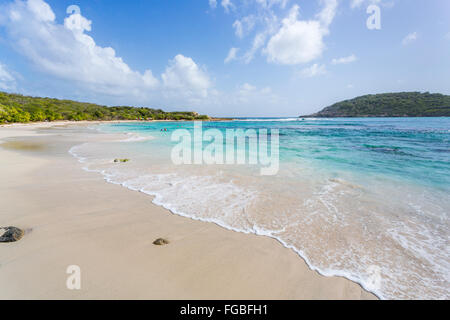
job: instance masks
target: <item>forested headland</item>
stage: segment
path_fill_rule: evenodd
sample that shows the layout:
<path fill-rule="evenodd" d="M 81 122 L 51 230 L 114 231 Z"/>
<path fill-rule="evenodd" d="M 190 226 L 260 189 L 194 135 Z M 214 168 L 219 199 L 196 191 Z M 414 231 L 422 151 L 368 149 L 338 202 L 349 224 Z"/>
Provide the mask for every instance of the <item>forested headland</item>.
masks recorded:
<path fill-rule="evenodd" d="M 62 100 L 50 98 L 31 97 L 15 94 L 0 92 L 0 123 L 20 123 L 64 120 L 77 121 L 101 121 L 126 120 L 209 120 L 209 117 L 205 115 L 200 115 L 195 112 L 166 112 L 160 109 L 156 109 L 144 107 L 118 106 L 111 107 L 69 100 Z"/>
<path fill-rule="evenodd" d="M 399 93 L 391 93 L 367 95 L 339 102 L 328 107 L 317 113 L 303 117 L 333 118 L 334 117 L 445 117 L 450 116 L 450 96 L 441 94 L 432 94 L 427 92 L 423 93 L 417 92 L 403 92 Z"/>

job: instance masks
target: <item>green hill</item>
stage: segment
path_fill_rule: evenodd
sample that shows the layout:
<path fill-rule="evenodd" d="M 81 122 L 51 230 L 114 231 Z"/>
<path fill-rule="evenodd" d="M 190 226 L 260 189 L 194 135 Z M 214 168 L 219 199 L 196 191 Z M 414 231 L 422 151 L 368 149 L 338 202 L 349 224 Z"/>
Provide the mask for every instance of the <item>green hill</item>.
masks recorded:
<path fill-rule="evenodd" d="M 89 121 L 100 120 L 208 120 L 209 116 L 201 116 L 194 112 L 165 112 L 159 109 L 127 107 L 129 106 L 108 107 L 89 103 L 85 103 L 68 100 L 61 100 L 49 98 L 28 97 L 16 94 L 11 94 L 0 92 L 0 123 L 12 123 L 19 122 L 23 123 L 30 122 L 47 121 L 66 120 L 81 121 L 85 120 Z"/>
<path fill-rule="evenodd" d="M 439 94 L 435 94 L 415 92 L 402 92 L 400 93 L 389 93 L 383 94 L 367 95 L 340 102 L 328 107 L 317 113 L 305 117 L 398 117 L 435 117 L 450 116 L 450 96 Z"/>

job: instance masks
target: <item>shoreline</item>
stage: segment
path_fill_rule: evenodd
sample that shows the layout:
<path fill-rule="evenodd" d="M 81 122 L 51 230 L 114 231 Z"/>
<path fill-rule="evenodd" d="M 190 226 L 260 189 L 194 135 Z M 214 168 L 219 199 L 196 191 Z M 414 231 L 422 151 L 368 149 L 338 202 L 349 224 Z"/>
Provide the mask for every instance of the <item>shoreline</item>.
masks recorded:
<path fill-rule="evenodd" d="M 0 124 L 0 128 L 28 127 L 33 129 L 38 128 L 47 128 L 64 125 L 83 125 L 90 124 L 115 123 L 143 123 L 174 122 L 192 122 L 193 120 L 100 120 L 86 121 L 82 121 L 60 120 L 62 121 L 42 122 L 14 123 L 8 123 Z M 220 121 L 234 121 L 234 118 L 212 118 L 208 120 L 194 120 L 195 121 L 205 122 Z"/>
<path fill-rule="evenodd" d="M 296 253 L 286 248 L 275 239 L 230 231 L 214 224 L 197 221 L 174 215 L 167 210 L 152 203 L 148 196 L 104 181 L 100 175 L 83 171 L 80 164 L 67 153 L 75 141 L 62 141 L 56 150 L 5 150 L 0 144 L 0 171 L 5 178 L 2 188 L 1 207 L 0 225 L 15 225 L 29 231 L 22 240 L 11 245 L 2 245 L 6 249 L 0 253 L 0 282 L 7 284 L 0 291 L 0 298 L 57 299 L 377 299 L 374 295 L 366 291 L 358 284 L 341 277 L 325 277 L 310 269 Z M 0 139 L 18 137 L 27 141 L 39 140 L 43 143 L 53 144 L 57 135 L 38 134 L 33 131 L 43 126 L 37 124 L 25 126 L 12 126 L 0 129 Z M 67 290 L 65 269 L 72 259 L 79 262 L 82 272 L 87 274 L 87 286 L 78 292 Z M 168 237 L 170 244 L 163 247 L 154 247 L 151 242 L 160 237 Z M 48 128 L 61 125 L 61 123 L 46 123 Z"/>

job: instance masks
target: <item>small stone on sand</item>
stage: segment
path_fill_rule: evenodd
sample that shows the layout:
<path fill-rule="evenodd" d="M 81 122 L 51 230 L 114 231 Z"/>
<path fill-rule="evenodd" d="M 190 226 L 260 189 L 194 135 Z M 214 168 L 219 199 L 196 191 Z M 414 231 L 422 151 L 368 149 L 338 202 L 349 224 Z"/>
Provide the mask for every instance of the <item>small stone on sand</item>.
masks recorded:
<path fill-rule="evenodd" d="M 14 242 L 18 241 L 23 237 L 24 233 L 21 229 L 14 227 L 0 227 L 0 243 L 7 243 Z"/>
<path fill-rule="evenodd" d="M 158 239 L 153 242 L 154 245 L 156 245 L 160 246 L 169 244 L 169 241 L 165 239 L 161 238 Z"/>

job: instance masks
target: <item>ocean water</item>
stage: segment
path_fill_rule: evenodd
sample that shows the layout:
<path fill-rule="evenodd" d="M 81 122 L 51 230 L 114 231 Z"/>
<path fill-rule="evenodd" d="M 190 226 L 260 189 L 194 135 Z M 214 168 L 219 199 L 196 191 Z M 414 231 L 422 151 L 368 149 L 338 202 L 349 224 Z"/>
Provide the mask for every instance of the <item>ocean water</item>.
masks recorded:
<path fill-rule="evenodd" d="M 224 133 L 228 129 L 279 130 L 279 149 L 280 165 L 278 173 L 272 176 L 261 176 L 259 165 L 174 165 L 171 159 L 171 151 L 177 143 L 171 141 L 171 135 L 178 129 L 193 131 L 194 124 L 190 122 L 128 123 L 98 125 L 94 128 L 106 136 L 99 142 L 89 142 L 72 148 L 70 152 L 82 162 L 85 169 L 102 174 L 107 181 L 154 196 L 154 202 L 179 215 L 216 224 L 235 231 L 273 237 L 304 259 L 311 268 L 326 276 L 342 276 L 359 283 L 382 299 L 450 299 L 450 118 L 294 119 L 286 119 L 240 119 L 235 121 L 203 123 L 203 130 L 217 129 Z M 112 163 L 115 158 L 130 158 L 131 162 L 124 164 Z"/>

